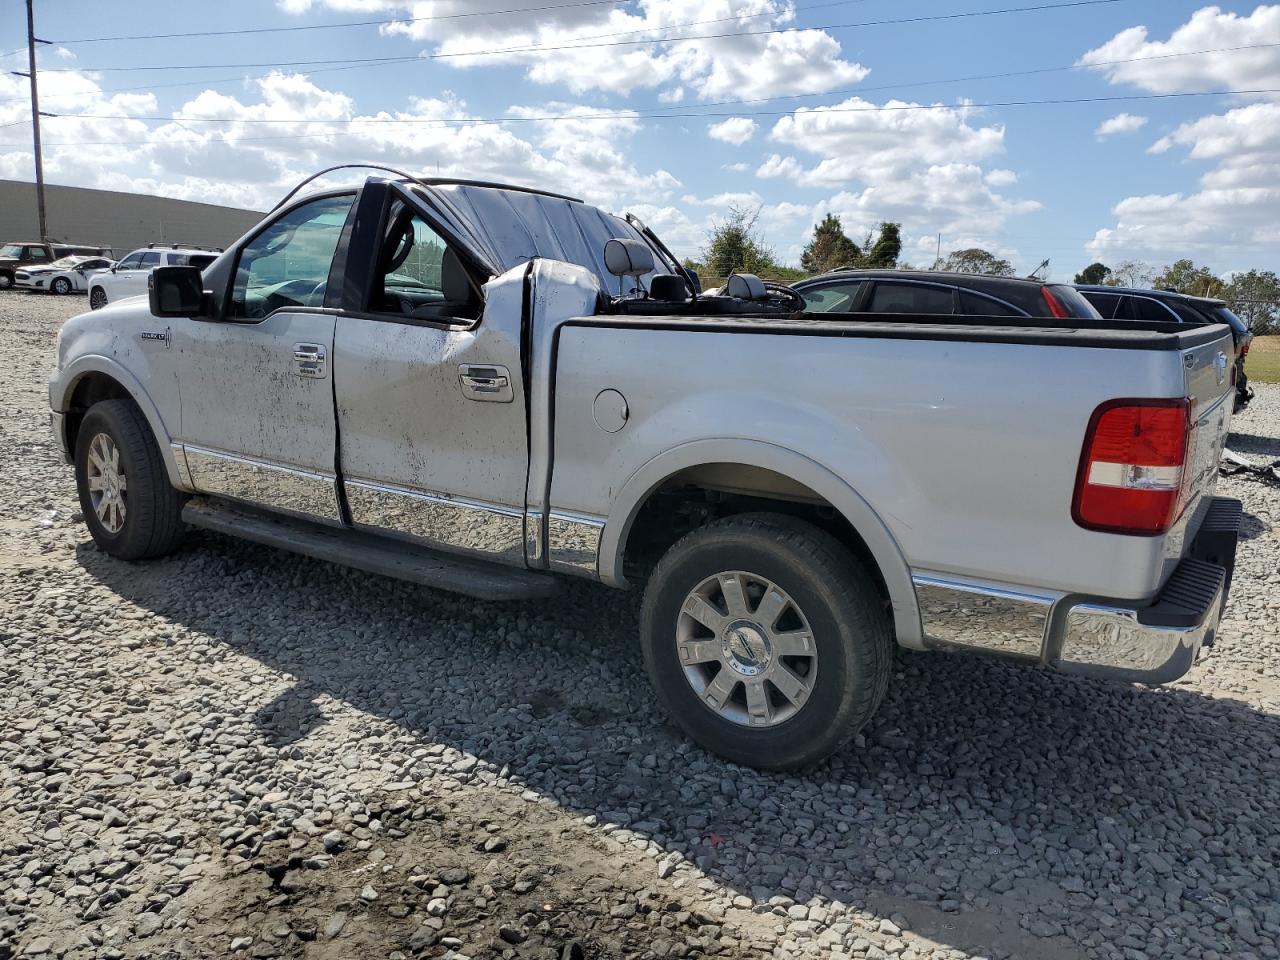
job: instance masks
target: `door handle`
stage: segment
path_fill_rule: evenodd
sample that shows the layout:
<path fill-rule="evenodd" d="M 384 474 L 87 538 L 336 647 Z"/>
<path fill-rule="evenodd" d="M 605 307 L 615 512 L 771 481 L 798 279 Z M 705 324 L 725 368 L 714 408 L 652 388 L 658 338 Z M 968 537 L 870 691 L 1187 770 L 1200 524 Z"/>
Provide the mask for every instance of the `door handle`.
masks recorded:
<path fill-rule="evenodd" d="M 293 357 L 297 375 L 307 378 L 317 379 L 325 377 L 326 351 L 324 345 L 312 343 L 299 343 L 294 345 Z"/>
<path fill-rule="evenodd" d="M 474 401 L 508 403 L 513 401 L 514 395 L 509 370 L 503 366 L 467 364 L 460 364 L 459 369 L 460 386 L 464 396 Z"/>

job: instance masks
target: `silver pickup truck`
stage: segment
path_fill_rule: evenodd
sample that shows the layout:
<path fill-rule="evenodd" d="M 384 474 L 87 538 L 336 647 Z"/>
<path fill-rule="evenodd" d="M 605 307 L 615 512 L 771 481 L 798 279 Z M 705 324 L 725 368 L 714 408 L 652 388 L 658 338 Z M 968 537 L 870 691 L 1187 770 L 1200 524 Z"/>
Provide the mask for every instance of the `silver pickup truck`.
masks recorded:
<path fill-rule="evenodd" d="M 189 524 L 431 586 L 495 600 L 549 596 L 567 575 L 644 589 L 640 642 L 650 676 L 667 711 L 697 742 L 738 762 L 776 769 L 814 764 L 844 745 L 877 709 L 889 682 L 893 649 L 984 652 L 1065 672 L 1154 684 L 1180 677 L 1214 636 L 1234 566 L 1240 503 L 1212 495 L 1230 415 L 1229 328 L 1025 318 L 806 314 L 793 292 L 742 274 L 708 297 L 649 229 L 568 197 L 492 184 L 372 177 L 358 186 L 290 198 L 207 268 L 159 267 L 148 294 L 72 319 L 62 328 L 50 391 L 53 432 L 74 468 L 86 524 L 102 551 L 130 561 L 174 551 Z"/>

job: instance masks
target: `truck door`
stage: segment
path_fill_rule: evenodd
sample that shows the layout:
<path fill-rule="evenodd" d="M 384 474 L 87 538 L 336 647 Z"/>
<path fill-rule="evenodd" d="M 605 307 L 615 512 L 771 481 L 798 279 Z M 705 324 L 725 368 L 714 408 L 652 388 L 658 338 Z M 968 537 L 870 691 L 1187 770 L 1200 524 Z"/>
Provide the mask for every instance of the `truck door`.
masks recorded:
<path fill-rule="evenodd" d="M 339 424 L 339 461 L 351 522 L 365 530 L 515 565 L 524 564 L 524 500 L 528 459 L 524 389 L 521 373 L 522 286 L 518 278 L 481 296 L 487 272 L 463 246 L 442 232 L 404 192 L 389 188 L 368 251 L 366 289 L 337 319 L 334 354 L 334 385 Z"/>
<path fill-rule="evenodd" d="M 323 307 L 333 262 L 355 194 L 323 196 L 291 208 L 267 224 L 240 249 L 220 321 L 178 319 L 169 329 L 181 404 L 181 432 L 187 465 L 196 489 L 335 524 L 341 522 L 337 490 L 332 361 L 335 315 Z"/>

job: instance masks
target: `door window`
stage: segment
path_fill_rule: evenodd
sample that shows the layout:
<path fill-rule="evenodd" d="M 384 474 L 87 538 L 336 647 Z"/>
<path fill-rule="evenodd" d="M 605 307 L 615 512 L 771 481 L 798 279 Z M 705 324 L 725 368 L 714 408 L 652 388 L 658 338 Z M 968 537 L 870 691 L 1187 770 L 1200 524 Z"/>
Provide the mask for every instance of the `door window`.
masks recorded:
<path fill-rule="evenodd" d="M 148 251 L 141 255 L 139 267 L 142 269 L 149 269 L 161 264 L 162 255 L 158 252 L 154 251 Z"/>
<path fill-rule="evenodd" d="M 830 284 L 817 288 L 808 288 L 802 292 L 807 311 L 818 313 L 852 312 L 864 281 L 853 281 L 851 282 Z"/>
<path fill-rule="evenodd" d="M 1170 323 L 1177 322 L 1178 318 L 1163 304 L 1153 299 L 1144 297 L 1138 297 L 1132 299 L 1132 305 L 1136 311 L 1137 319 L 1142 321 Z"/>
<path fill-rule="evenodd" d="M 240 253 L 227 315 L 232 318 L 260 319 L 277 310 L 290 307 L 318 307 L 323 305 L 331 266 L 354 196 L 347 195 L 317 199 L 289 211 L 252 238 Z"/>
<path fill-rule="evenodd" d="M 122 271 L 135 270 L 140 268 L 142 260 L 142 252 L 134 252 L 127 256 L 117 264 L 117 271 Z"/>
<path fill-rule="evenodd" d="M 445 322 L 470 323 L 478 317 L 481 303 L 476 286 L 468 274 L 457 252 L 420 216 L 402 202 L 397 202 L 391 209 L 370 297 L 370 311 Z"/>
<path fill-rule="evenodd" d="M 952 314 L 954 310 L 955 291 L 951 288 L 919 284 L 908 284 L 893 282 L 876 282 L 868 311 L 875 313 L 935 314 Z"/>
<path fill-rule="evenodd" d="M 959 297 L 964 314 L 974 316 L 1026 316 L 1021 311 L 1004 302 L 998 300 L 994 298 L 968 291 L 959 291 Z"/>

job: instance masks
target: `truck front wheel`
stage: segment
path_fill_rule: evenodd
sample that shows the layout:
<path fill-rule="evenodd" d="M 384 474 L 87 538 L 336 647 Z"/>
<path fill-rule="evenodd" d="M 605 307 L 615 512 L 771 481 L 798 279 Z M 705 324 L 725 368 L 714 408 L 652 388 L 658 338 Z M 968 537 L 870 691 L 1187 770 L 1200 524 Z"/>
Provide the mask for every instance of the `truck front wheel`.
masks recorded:
<path fill-rule="evenodd" d="M 176 549 L 184 533 L 181 519 L 182 495 L 169 482 L 164 463 L 151 430 L 141 410 L 132 400 L 114 399 L 96 403 L 85 414 L 76 438 L 75 471 L 82 512 L 92 537 L 101 550 L 120 559 L 135 560 L 160 556 Z"/>
<path fill-rule="evenodd" d="M 704 747 L 737 763 L 769 769 L 792 769 L 819 763 L 846 744 L 872 717 L 887 690 L 892 646 L 890 620 L 871 575 L 842 544 L 817 527 L 779 514 L 744 514 L 706 525 L 685 536 L 664 555 L 648 582 L 642 607 L 641 638 L 646 666 L 663 705 L 685 732 Z"/>

